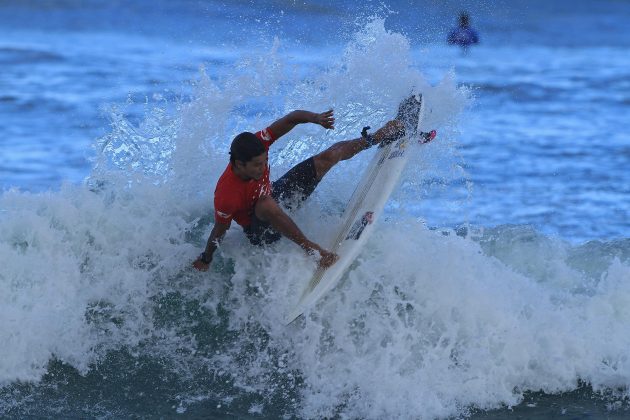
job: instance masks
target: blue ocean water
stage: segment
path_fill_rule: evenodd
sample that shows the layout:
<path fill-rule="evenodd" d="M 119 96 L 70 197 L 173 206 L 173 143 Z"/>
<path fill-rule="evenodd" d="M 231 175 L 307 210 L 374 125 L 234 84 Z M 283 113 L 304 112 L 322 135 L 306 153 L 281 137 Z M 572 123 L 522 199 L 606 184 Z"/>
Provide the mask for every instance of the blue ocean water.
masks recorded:
<path fill-rule="evenodd" d="M 626 418 L 628 409 L 630 292 L 630 141 L 626 128 L 630 99 L 630 4 L 622 1 L 408 1 L 370 2 L 61 1 L 0 3 L 0 190 L 0 351 L 0 412 L 3 417 L 410 418 Z M 258 129 L 292 109 L 335 110 L 338 124 L 333 133 L 302 126 L 281 141 L 271 156 L 273 179 L 299 160 L 339 140 L 356 137 L 364 125 L 376 126 L 387 120 L 412 86 L 422 91 L 430 109 L 424 124 L 439 131 L 438 141 L 417 150 L 373 238 L 338 288 L 298 325 L 286 329 L 281 322 L 316 264 L 287 241 L 267 249 L 252 249 L 237 228 L 230 231 L 209 274 L 190 270 L 190 261 L 199 253 L 212 225 L 212 188 L 226 164 L 228 143 L 240 131 Z M 307 206 L 293 215 L 298 224 L 319 243 L 329 240 L 356 178 L 369 159 L 369 151 L 331 171 Z M 444 44 L 460 10 L 467 10 L 482 42 L 466 52 Z"/>

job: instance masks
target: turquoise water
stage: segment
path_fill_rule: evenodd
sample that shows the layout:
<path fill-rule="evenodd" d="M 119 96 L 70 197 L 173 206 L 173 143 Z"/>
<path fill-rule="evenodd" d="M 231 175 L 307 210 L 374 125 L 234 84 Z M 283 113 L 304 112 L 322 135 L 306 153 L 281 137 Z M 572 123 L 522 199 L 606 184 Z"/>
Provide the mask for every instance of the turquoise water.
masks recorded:
<path fill-rule="evenodd" d="M 630 281 L 630 143 L 625 127 L 630 101 L 628 3 L 612 1 L 596 2 L 360 2 L 285 3 L 281 2 L 26 2 L 1 5 L 0 154 L 0 343 L 0 414 L 7 417 L 404 418 L 625 418 L 627 410 Z M 229 142 L 239 131 L 259 129 L 291 109 L 335 110 L 338 125 L 333 133 L 301 126 L 276 145 L 271 155 L 272 179 L 306 156 L 387 120 L 412 85 L 422 91 L 430 106 L 425 125 L 439 130 L 436 142 L 413 151 L 411 162 L 365 250 L 337 288 L 297 325 L 287 328 L 281 323 L 316 264 L 287 240 L 267 249 L 252 249 L 239 229 L 230 229 L 209 274 L 190 269 L 212 226 L 212 190 L 226 163 Z M 323 244 L 330 240 L 344 206 L 371 154 L 367 152 L 333 169 L 295 220 L 308 236 Z M 462 8 L 468 9 L 483 42 L 466 53 L 443 43 Z"/>

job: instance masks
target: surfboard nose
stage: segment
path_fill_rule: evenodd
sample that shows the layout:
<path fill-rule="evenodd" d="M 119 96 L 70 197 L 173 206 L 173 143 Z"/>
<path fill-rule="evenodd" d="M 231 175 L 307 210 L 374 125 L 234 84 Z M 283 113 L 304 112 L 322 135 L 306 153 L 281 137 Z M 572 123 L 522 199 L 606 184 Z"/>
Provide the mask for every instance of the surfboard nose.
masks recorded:
<path fill-rule="evenodd" d="M 427 143 L 434 139 L 435 138 L 437 134 L 436 130 L 432 130 L 429 132 L 424 132 L 420 133 L 420 142 L 423 144 Z"/>

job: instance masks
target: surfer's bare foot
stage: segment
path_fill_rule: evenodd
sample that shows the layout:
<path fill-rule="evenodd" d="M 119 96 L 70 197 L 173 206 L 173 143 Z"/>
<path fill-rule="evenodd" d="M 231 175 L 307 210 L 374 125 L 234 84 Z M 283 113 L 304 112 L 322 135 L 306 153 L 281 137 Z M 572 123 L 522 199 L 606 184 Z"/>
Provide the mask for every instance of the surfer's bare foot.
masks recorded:
<path fill-rule="evenodd" d="M 391 120 L 378 130 L 372 135 L 372 140 L 370 145 L 376 144 L 380 144 L 385 145 L 393 142 L 401 138 L 405 134 L 404 125 L 402 121 L 396 120 Z"/>

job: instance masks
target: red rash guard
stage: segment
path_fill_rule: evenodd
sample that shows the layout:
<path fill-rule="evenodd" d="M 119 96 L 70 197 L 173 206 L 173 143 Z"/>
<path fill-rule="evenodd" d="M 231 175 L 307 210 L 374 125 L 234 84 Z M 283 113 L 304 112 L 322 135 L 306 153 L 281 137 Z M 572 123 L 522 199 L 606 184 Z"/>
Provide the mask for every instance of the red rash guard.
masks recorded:
<path fill-rule="evenodd" d="M 216 186 L 214 199 L 215 215 L 215 221 L 224 224 L 230 224 L 233 218 L 239 225 L 245 227 L 251 223 L 251 214 L 253 213 L 254 207 L 259 197 L 271 194 L 270 171 L 269 166 L 266 167 L 264 174 L 260 180 L 253 180 L 244 181 L 233 173 L 231 161 L 219 179 Z M 267 150 L 276 139 L 270 129 L 268 128 L 255 133 Z"/>

